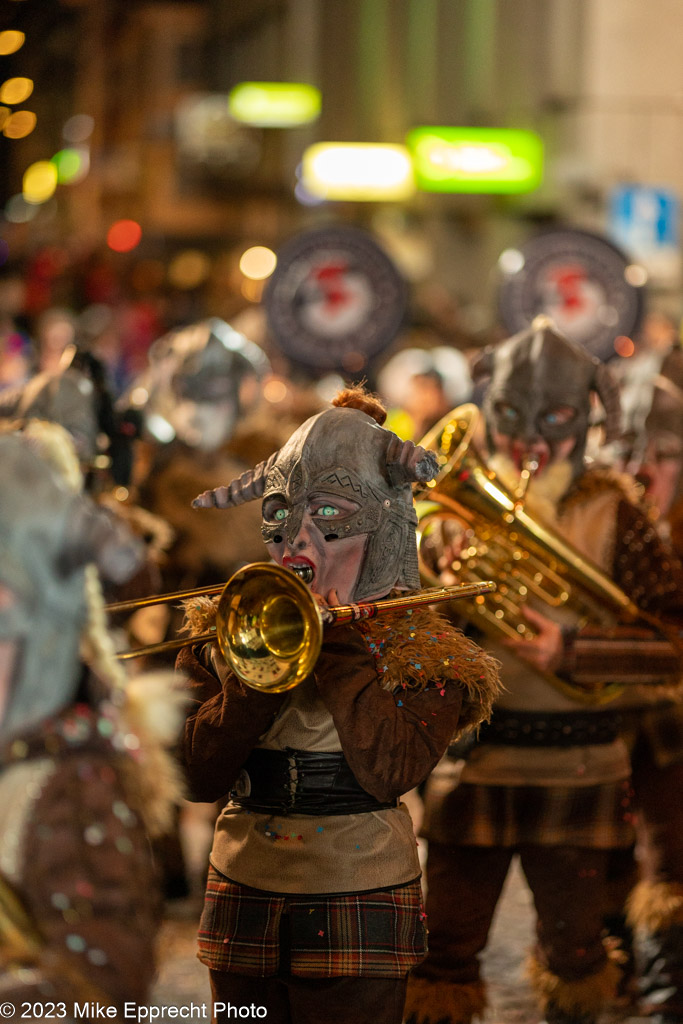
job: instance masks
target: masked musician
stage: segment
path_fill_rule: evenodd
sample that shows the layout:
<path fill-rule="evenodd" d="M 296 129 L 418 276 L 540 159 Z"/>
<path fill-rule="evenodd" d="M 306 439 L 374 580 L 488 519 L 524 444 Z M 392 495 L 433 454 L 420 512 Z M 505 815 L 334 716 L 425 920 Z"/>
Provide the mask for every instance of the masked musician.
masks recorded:
<path fill-rule="evenodd" d="M 206 802 L 231 797 L 217 822 L 199 936 L 200 959 L 208 966 L 215 1000 L 224 1004 L 265 1006 L 272 1022 L 330 1022 L 342 1015 L 356 1024 L 401 1021 L 407 971 L 425 955 L 425 935 L 417 852 L 410 816 L 399 798 L 427 776 L 455 732 L 485 719 L 498 684 L 496 663 L 434 612 L 403 607 L 385 617 L 327 629 L 314 670 L 298 688 L 278 694 L 245 689 L 212 643 L 183 651 L 178 665 L 190 675 L 195 703 L 186 725 L 184 756 L 193 796 Z M 326 410 L 306 421 L 273 456 L 240 478 L 195 500 L 196 508 L 227 508 L 262 497 L 262 533 L 269 555 L 305 580 L 322 605 L 370 601 L 419 587 L 411 482 L 435 476 L 435 456 L 381 427 L 385 412 L 380 403 L 360 389 L 347 389 Z M 189 611 L 192 619 L 216 616 L 210 605 Z"/>
<path fill-rule="evenodd" d="M 664 357 L 659 371 L 654 380 L 654 392 L 644 431 L 645 449 L 637 474 L 646 486 L 648 497 L 656 508 L 659 516 L 658 524 L 679 554 L 683 553 L 683 344 L 678 340 Z"/>
<path fill-rule="evenodd" d="M 220 319 L 212 318 L 177 329 L 157 340 L 151 348 L 148 368 L 134 383 L 122 401 L 141 421 L 141 436 L 131 480 L 143 507 L 168 521 L 175 535 L 164 570 L 165 591 L 225 581 L 237 567 L 260 557 L 257 511 L 247 506 L 235 514 L 231 535 L 226 539 L 221 515 L 211 511 L 199 523 L 190 506 L 195 495 L 239 474 L 249 466 L 230 451 L 228 445 L 244 415 L 255 406 L 261 394 L 261 380 L 270 367 L 263 350 Z"/>
<path fill-rule="evenodd" d="M 48 1014 L 47 1002 L 54 1003 L 54 1016 L 66 1021 L 91 1015 L 73 1008 L 94 1003 L 121 1013 L 127 999 L 145 1003 L 154 974 L 156 930 L 160 922 L 161 896 L 149 849 L 149 834 L 167 826 L 173 802 L 181 795 L 179 771 L 160 741 L 160 717 L 170 727 L 166 742 L 173 743 L 179 716 L 178 698 L 171 699 L 167 680 L 141 679 L 140 687 L 128 689 L 105 627 L 100 575 L 119 581 L 136 570 L 141 544 L 83 494 L 78 460 L 65 430 L 53 424 L 30 423 L 22 434 L 8 433 L 0 437 L 0 823 L 0 1001 L 33 1020 Z M 149 703 L 152 691 L 161 697 L 162 705 Z"/>
<path fill-rule="evenodd" d="M 680 621 L 683 572 L 639 507 L 632 479 L 585 463 L 585 447 L 594 400 L 601 399 L 608 438 L 618 429 L 618 399 L 606 367 L 558 333 L 546 317 L 486 352 L 474 369 L 476 379 L 490 378 L 483 402 L 485 434 L 479 441 L 488 464 L 513 494 L 520 494 L 532 466 L 536 469 L 524 498 L 524 510 L 572 544 L 649 615 L 662 618 L 608 629 L 590 621 L 578 628 L 575 612 L 554 612 L 530 599 L 522 609 L 532 637 L 489 641 L 486 646 L 502 660 L 504 691 L 469 755 L 444 759 L 427 782 L 423 834 L 428 838 L 427 909 L 430 921 L 430 953 L 410 978 L 406 1018 L 414 1024 L 467 1024 L 485 1010 L 485 990 L 478 963 L 513 855 L 518 854 L 535 901 L 537 942 L 528 966 L 531 982 L 547 1024 L 592 1024 L 616 987 L 620 972 L 602 938 L 609 851 L 632 846 L 633 837 L 629 755 L 614 704 L 586 703 L 583 693 L 599 684 L 671 683 L 680 676 L 681 658 L 664 621 Z"/>

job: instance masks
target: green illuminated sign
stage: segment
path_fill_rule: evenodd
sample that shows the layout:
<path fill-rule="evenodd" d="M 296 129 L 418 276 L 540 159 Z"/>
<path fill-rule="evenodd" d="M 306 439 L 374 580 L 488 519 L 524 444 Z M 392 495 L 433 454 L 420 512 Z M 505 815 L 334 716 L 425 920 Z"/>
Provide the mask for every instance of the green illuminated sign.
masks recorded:
<path fill-rule="evenodd" d="M 244 82 L 235 86 L 230 92 L 228 98 L 228 105 L 230 113 L 235 120 L 252 125 L 264 127 L 292 127 L 312 122 L 319 116 L 321 108 L 321 92 L 312 85 L 301 83 L 263 82 Z"/>
<path fill-rule="evenodd" d="M 423 191 L 469 193 L 522 193 L 531 191 L 541 184 L 543 172 L 543 143 L 533 132 L 517 129 L 432 127 L 414 128 L 407 136 L 407 145 L 411 152 L 417 186 Z"/>

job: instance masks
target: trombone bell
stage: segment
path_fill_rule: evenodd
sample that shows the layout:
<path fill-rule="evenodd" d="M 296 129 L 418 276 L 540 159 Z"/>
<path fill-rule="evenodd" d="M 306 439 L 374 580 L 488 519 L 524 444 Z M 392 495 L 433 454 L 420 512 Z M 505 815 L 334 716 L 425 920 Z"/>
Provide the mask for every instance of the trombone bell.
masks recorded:
<path fill-rule="evenodd" d="M 320 653 L 323 623 L 319 608 L 307 585 L 292 572 L 276 564 L 256 563 L 238 570 L 227 583 L 219 601 L 216 620 L 216 635 L 223 656 L 244 683 L 253 688 L 272 693 L 280 693 L 295 687 L 311 672 Z"/>

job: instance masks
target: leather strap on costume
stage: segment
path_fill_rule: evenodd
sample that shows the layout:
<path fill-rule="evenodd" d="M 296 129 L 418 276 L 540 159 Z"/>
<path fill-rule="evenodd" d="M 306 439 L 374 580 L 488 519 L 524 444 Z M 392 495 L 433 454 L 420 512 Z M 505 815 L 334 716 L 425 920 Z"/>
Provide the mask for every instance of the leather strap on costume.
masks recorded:
<path fill-rule="evenodd" d="M 478 738 L 480 743 L 535 747 L 570 747 L 611 743 L 617 738 L 620 725 L 620 715 L 614 711 L 564 712 L 511 712 L 507 710 L 499 710 L 494 713 L 492 720 L 481 727 Z"/>
<path fill-rule="evenodd" d="M 252 750 L 230 794 L 231 800 L 246 809 L 263 813 L 283 814 L 334 815 L 366 812 L 395 807 L 397 802 L 380 802 L 359 785 L 342 753 L 309 752 L 288 748 L 284 751 L 263 749 Z"/>

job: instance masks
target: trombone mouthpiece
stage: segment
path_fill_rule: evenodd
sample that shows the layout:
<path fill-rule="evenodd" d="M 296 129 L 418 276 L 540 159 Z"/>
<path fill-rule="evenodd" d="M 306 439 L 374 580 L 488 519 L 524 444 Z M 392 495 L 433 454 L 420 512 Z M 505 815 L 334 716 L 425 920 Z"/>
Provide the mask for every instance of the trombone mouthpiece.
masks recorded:
<path fill-rule="evenodd" d="M 313 569 L 309 566 L 300 565 L 302 566 L 292 566 L 291 569 L 304 583 L 309 584 L 312 582 L 314 574 Z"/>

